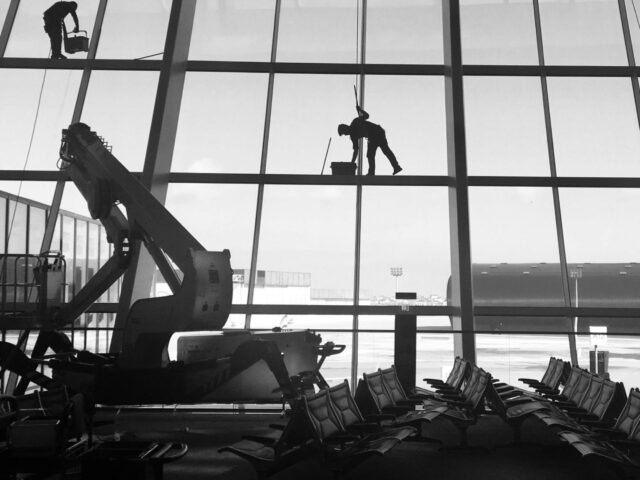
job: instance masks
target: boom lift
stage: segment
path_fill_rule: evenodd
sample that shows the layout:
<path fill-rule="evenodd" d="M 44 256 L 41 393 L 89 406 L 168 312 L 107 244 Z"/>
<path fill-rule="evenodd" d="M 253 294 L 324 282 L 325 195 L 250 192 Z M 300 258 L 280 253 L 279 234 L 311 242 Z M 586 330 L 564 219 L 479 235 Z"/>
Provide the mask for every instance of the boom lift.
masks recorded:
<path fill-rule="evenodd" d="M 60 153 L 60 168 L 65 170 L 88 203 L 90 215 L 104 224 L 108 241 L 114 244 L 114 254 L 69 302 L 48 307 L 39 304 L 41 334 L 35 346 L 41 356 L 50 347 L 56 352 L 55 358 L 47 362 L 53 371 L 53 379 L 75 390 L 90 393 L 96 402 L 108 404 L 177 403 L 223 400 L 267 401 L 294 394 L 294 386 L 288 372 L 318 371 L 317 358 L 341 352 L 345 346 L 320 346 L 320 336 L 308 331 L 251 333 L 247 331 L 222 331 L 232 306 L 232 273 L 229 249 L 218 252 L 207 251 L 113 155 L 102 139 L 85 124 L 75 123 L 63 131 Z M 135 247 L 144 244 L 173 293 L 168 297 L 138 299 L 129 309 L 120 307 L 118 315 L 127 312 L 121 350 L 115 354 L 103 355 L 76 351 L 66 336 L 59 331 L 87 310 L 130 266 Z M 169 361 L 167 354 L 168 342 L 175 332 L 212 331 L 207 337 L 190 336 L 178 342 L 178 361 Z M 0 363 L 27 365 L 15 351 L 0 356 Z M 45 263 L 35 276 L 42 278 L 41 286 L 47 284 L 46 277 L 51 269 Z M 276 380 L 268 373 L 260 360 L 264 360 Z M 217 390 L 225 392 L 222 396 L 216 396 Z"/>

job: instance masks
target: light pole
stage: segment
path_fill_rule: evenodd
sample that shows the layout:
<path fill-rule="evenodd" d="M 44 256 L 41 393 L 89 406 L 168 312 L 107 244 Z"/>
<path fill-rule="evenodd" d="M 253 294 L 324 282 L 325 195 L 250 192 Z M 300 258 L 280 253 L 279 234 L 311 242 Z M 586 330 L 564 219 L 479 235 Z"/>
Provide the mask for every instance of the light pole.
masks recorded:
<path fill-rule="evenodd" d="M 395 291 L 397 294 L 398 288 L 398 277 L 402 276 L 403 272 L 403 268 L 401 267 L 391 267 L 390 269 L 390 273 L 394 278 L 395 276 Z"/>
<path fill-rule="evenodd" d="M 570 277 L 575 279 L 575 307 L 578 308 L 579 306 L 579 279 L 582 278 L 582 274 L 583 266 L 579 264 L 574 271 L 573 269 L 570 273 Z M 574 318 L 574 332 L 577 333 L 578 323 L 578 318 L 577 314 Z"/>

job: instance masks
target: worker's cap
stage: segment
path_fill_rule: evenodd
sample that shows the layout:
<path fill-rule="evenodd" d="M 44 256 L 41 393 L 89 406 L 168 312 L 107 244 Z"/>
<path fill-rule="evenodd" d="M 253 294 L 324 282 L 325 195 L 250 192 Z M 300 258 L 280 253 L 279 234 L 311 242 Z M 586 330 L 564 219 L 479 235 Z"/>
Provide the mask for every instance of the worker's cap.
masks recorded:
<path fill-rule="evenodd" d="M 348 135 L 350 130 L 348 125 L 344 124 L 340 124 L 338 127 L 338 131 L 339 135 Z"/>

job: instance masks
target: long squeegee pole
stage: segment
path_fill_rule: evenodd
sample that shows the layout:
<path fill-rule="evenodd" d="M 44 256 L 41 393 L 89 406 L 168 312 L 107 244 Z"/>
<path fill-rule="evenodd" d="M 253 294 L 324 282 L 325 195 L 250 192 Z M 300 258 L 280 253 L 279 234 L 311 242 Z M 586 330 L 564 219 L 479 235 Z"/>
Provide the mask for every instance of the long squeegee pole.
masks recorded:
<path fill-rule="evenodd" d="M 356 110 L 359 104 L 358 103 L 357 91 L 355 83 L 353 86 L 355 99 L 356 106 Z"/>
<path fill-rule="evenodd" d="M 325 155 L 322 169 L 321 174 L 322 175 L 324 170 L 328 154 L 330 145 L 331 143 L 331 137 L 330 137 L 326 151 Z"/>

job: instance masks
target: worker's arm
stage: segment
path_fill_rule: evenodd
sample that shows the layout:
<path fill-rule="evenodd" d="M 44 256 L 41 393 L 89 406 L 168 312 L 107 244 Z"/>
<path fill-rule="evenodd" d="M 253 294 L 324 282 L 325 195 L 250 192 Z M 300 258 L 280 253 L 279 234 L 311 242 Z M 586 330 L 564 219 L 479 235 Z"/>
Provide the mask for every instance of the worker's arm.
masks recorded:
<path fill-rule="evenodd" d="M 75 27 L 73 31 L 75 33 L 79 32 L 79 23 L 77 15 L 75 11 L 71 11 L 70 13 L 75 24 Z"/>
<path fill-rule="evenodd" d="M 361 108 L 358 106 L 356 106 L 358 113 L 359 117 L 360 117 L 365 120 L 366 120 L 369 118 L 369 114 Z"/>
<path fill-rule="evenodd" d="M 356 162 L 358 154 L 359 148 L 359 142 L 357 138 L 353 137 L 351 137 L 353 148 L 352 162 Z"/>

